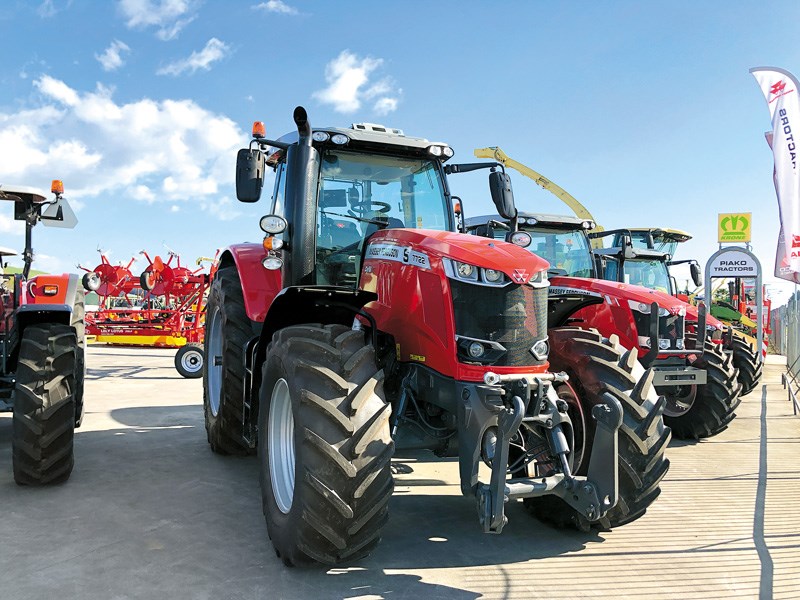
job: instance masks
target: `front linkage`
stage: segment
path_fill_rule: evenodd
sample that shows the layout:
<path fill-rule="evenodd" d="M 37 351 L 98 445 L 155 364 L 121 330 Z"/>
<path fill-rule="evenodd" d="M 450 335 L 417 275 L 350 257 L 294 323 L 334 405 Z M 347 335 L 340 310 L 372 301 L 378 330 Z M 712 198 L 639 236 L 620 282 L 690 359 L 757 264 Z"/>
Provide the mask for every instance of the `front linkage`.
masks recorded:
<path fill-rule="evenodd" d="M 597 521 L 616 505 L 618 498 L 618 431 L 623 419 L 623 410 L 619 401 L 610 394 L 604 394 L 604 403 L 595 406 L 591 413 L 597 425 L 591 452 L 590 468 L 586 476 L 573 476 L 569 458 L 571 444 L 567 438 L 572 436 L 572 424 L 567 412 L 567 403 L 559 398 L 551 384 L 568 380 L 567 373 L 518 375 L 498 375 L 489 371 L 483 379 L 486 384 L 500 389 L 500 396 L 486 396 L 482 406 L 497 418 L 496 436 L 488 440 L 484 434 L 484 449 L 488 443 L 495 448 L 486 452 L 491 460 L 491 477 L 489 485 L 478 481 L 476 489 L 479 518 L 484 533 L 500 533 L 508 520 L 504 513 L 504 503 L 510 500 L 554 495 L 562 499 L 590 521 Z M 510 442 L 524 423 L 544 431 L 552 456 L 558 460 L 557 468 L 544 477 L 507 479 Z M 499 403 L 485 400 L 491 397 L 508 399 Z"/>

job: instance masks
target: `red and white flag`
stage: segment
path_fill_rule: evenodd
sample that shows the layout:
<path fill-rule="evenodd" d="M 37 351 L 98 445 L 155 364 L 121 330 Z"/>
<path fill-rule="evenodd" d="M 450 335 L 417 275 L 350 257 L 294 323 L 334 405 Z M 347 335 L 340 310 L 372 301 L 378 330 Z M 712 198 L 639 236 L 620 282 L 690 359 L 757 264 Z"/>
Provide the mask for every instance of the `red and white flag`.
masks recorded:
<path fill-rule="evenodd" d="M 778 242 L 775 276 L 800 284 L 800 165 L 797 161 L 800 157 L 800 85 L 792 74 L 780 68 L 768 67 L 758 67 L 750 70 L 756 79 L 768 104 L 772 121 L 771 145 L 774 157 L 774 181 L 778 199 L 781 223 L 781 237 Z"/>

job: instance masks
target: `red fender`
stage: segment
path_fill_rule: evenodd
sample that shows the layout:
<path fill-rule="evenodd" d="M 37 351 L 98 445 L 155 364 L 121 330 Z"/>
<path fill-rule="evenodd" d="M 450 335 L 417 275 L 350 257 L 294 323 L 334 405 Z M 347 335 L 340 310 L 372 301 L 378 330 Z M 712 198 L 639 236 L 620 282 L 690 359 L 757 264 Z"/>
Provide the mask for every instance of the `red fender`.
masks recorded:
<path fill-rule="evenodd" d="M 245 307 L 248 316 L 252 321 L 264 322 L 267 313 L 275 297 L 283 287 L 281 271 L 269 271 L 260 263 L 267 256 L 262 244 L 250 243 L 232 245 L 222 253 L 219 263 L 220 268 L 224 268 L 232 263 L 235 264 L 242 285 Z"/>

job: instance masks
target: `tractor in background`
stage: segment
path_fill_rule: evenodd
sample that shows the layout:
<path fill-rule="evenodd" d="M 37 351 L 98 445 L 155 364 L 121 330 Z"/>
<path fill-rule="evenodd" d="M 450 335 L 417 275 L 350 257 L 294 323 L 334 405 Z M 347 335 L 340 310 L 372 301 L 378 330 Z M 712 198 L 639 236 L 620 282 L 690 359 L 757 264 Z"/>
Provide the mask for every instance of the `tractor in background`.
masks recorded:
<path fill-rule="evenodd" d="M 77 221 L 63 194 L 63 183 L 54 180 L 52 190 L 55 197 L 51 202 L 34 188 L 0 185 L 0 200 L 13 202 L 14 218 L 25 222 L 25 243 L 22 274 L 0 274 L 0 305 L 2 312 L 0 323 L 0 411 L 13 411 L 12 455 L 14 479 L 19 485 L 39 485 L 59 483 L 68 480 L 73 468 L 73 447 L 74 429 L 80 425 L 83 415 L 83 389 L 85 369 L 84 298 L 78 276 L 73 274 L 29 276 L 34 258 L 31 230 L 40 222 L 47 226 L 73 228 Z"/>
<path fill-rule="evenodd" d="M 601 274 L 605 279 L 633 283 L 668 293 L 688 302 L 693 299 L 692 295 L 680 292 L 675 279 L 670 273 L 669 267 L 688 263 L 692 280 L 697 289 L 703 285 L 700 265 L 693 259 L 673 260 L 678 245 L 692 238 L 688 233 L 671 229 L 635 228 L 615 230 L 589 236 L 596 238 L 613 236 L 609 247 L 594 251 L 601 259 Z M 737 378 L 742 387 L 741 396 L 747 395 L 757 387 L 763 372 L 763 359 L 759 355 L 755 338 L 746 327 L 747 322 L 756 325 L 746 317 L 748 310 L 743 280 L 737 277 L 729 282 L 730 298 L 737 306 L 727 305 L 713 299 L 711 290 L 707 294 L 707 299 L 711 302 L 707 326 L 712 341 L 722 344 L 724 350 L 732 356 L 733 365 L 738 371 Z M 697 308 L 691 304 L 687 309 L 688 317 L 696 319 Z M 769 316 L 770 310 L 767 304 L 765 312 Z"/>
<path fill-rule="evenodd" d="M 212 450 L 221 454 L 258 454 L 262 502 L 268 533 L 276 552 L 286 565 L 351 562 L 369 553 L 379 541 L 393 487 L 391 458 L 407 449 L 428 449 L 438 456 L 457 456 L 463 495 L 475 499 L 482 531 L 499 534 L 507 522 L 504 503 L 521 499 L 535 515 L 554 524 L 581 528 L 618 526 L 640 517 L 659 494 L 659 483 L 669 467 L 663 452 L 671 436 L 661 417 L 664 403 L 652 387 L 653 373 L 640 367 L 636 349 L 625 351 L 613 340 L 572 326 L 551 328 L 548 316 L 557 313 L 560 320 L 603 299 L 579 293 L 562 297 L 557 308 L 548 309 L 548 263 L 520 247 L 527 235 L 512 228 L 504 241 L 458 233 L 448 176 L 488 168 L 491 195 L 499 212 L 515 224 L 517 216 L 510 179 L 498 163 L 445 164 L 454 153 L 448 145 L 405 135 L 401 130 L 370 124 L 313 129 L 302 106 L 293 112 L 297 130 L 277 140 L 266 140 L 263 125 L 256 122 L 250 147 L 240 150 L 237 161 L 237 198 L 245 203 L 259 200 L 267 169 L 276 171 L 270 212 L 260 220 L 263 243 L 234 245 L 222 252 L 209 295 L 205 328 L 204 403 L 207 437 Z M 560 369 L 553 370 L 547 353 L 556 351 L 561 361 Z M 478 477 L 481 462 L 491 471 L 488 482 Z"/>
<path fill-rule="evenodd" d="M 676 437 L 694 439 L 715 435 L 725 429 L 735 415 L 734 410 L 739 405 L 741 388 L 730 356 L 726 355 L 708 332 L 709 326 L 717 330 L 709 321 L 702 306 L 697 310 L 664 291 L 623 282 L 607 281 L 602 277 L 614 263 L 607 258 L 605 249 L 592 249 L 594 221 L 585 218 L 520 212 L 517 227 L 531 237 L 532 242 L 528 249 L 549 262 L 551 310 L 559 305 L 559 298 L 579 294 L 597 298 L 597 303 L 563 317 L 563 324 L 596 330 L 607 338 L 616 338 L 623 348 L 637 348 L 642 365 L 653 369 L 655 389 L 666 398 L 664 418 Z M 466 227 L 472 234 L 497 239 L 505 237 L 512 225 L 499 215 L 485 215 L 466 219 Z M 645 254 L 655 251 L 641 250 Z"/>

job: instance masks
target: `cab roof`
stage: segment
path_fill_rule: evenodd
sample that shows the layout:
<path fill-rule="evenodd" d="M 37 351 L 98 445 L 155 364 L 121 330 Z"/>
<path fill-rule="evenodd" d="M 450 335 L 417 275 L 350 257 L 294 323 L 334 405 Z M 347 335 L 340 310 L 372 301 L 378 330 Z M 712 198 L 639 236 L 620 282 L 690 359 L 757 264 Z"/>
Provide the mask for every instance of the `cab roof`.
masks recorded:
<path fill-rule="evenodd" d="M 584 229 L 589 230 L 596 226 L 594 222 L 588 219 L 584 219 L 574 216 L 533 213 L 518 211 L 518 223 L 521 228 L 527 225 L 539 225 L 567 230 L 579 230 Z M 485 215 L 473 217 L 466 219 L 466 224 L 467 228 L 474 227 L 485 224 L 490 220 L 502 222 L 507 222 L 507 220 L 496 214 L 492 215 Z M 592 226 L 586 229 L 583 224 L 588 221 Z"/>
<path fill-rule="evenodd" d="M 0 200 L 21 201 L 26 201 L 36 203 L 42 203 L 47 200 L 47 196 L 38 189 L 26 186 L 10 185 L 6 185 L 0 184 Z"/>
<path fill-rule="evenodd" d="M 18 254 L 15 250 L 9 248 L 3 247 L 0 246 L 0 257 L 13 256 L 14 256 Z"/>

